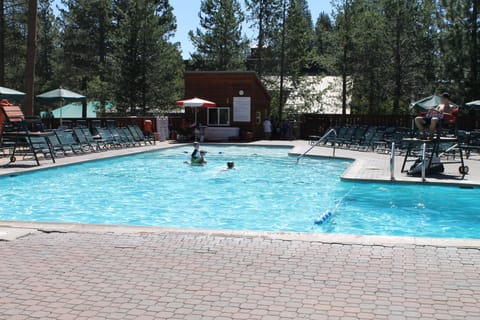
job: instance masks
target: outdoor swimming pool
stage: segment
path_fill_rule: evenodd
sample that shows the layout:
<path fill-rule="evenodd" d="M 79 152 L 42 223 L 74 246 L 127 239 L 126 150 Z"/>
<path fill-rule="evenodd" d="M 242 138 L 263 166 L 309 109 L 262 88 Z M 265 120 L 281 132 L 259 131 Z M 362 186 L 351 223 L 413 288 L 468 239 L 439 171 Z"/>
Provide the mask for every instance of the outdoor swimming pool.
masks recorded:
<path fill-rule="evenodd" d="M 0 178 L 0 220 L 65 222 L 195 228 L 332 233 L 468 238 L 480 238 L 480 189 L 464 189 L 449 187 L 343 182 L 338 178 L 352 162 L 344 160 L 313 158 L 305 157 L 297 166 L 295 157 L 289 157 L 287 148 L 206 145 L 208 165 L 201 167 L 192 167 L 182 163 L 188 159 L 192 148 L 188 146 L 46 170 L 10 177 Z M 313 222 L 326 210 L 334 213 L 322 226 Z M 236 170 L 222 172 L 229 160 L 235 161 Z"/>

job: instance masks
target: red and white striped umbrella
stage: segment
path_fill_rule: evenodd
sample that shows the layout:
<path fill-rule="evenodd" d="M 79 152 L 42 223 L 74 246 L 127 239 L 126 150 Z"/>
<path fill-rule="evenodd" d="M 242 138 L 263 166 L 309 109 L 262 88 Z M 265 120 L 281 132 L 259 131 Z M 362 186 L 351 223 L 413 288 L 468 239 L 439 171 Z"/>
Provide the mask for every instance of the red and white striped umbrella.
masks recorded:
<path fill-rule="evenodd" d="M 182 107 L 201 108 L 203 108 L 216 107 L 216 103 L 206 100 L 198 98 L 194 98 L 190 99 L 180 100 L 176 102 L 176 105 Z"/>
<path fill-rule="evenodd" d="M 176 102 L 176 105 L 182 107 L 188 107 L 195 108 L 195 126 L 197 123 L 197 114 L 198 108 L 207 108 L 216 107 L 216 103 L 211 101 L 206 100 L 195 97 L 195 98 L 190 99 L 180 100 Z"/>

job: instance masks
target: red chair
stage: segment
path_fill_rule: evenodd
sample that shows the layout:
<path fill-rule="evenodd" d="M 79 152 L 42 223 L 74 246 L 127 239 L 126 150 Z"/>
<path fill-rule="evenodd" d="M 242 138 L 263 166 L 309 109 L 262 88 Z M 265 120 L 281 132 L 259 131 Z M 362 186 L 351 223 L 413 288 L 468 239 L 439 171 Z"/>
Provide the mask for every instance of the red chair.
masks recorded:
<path fill-rule="evenodd" d="M 452 110 L 452 114 L 444 114 L 443 117 L 439 122 L 439 124 L 437 130 L 439 132 L 447 132 L 447 134 L 456 134 L 457 130 L 457 119 L 459 111 L 458 107 Z M 424 116 L 429 112 L 423 112 L 418 115 L 422 117 Z"/>

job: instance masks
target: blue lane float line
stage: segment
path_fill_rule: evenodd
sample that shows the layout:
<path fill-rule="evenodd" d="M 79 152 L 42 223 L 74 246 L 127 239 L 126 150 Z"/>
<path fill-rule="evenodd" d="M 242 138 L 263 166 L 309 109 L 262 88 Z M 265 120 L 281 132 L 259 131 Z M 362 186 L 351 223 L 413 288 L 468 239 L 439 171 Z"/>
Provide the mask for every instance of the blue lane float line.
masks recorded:
<path fill-rule="evenodd" d="M 325 212 L 316 219 L 315 218 L 314 224 L 317 225 L 321 225 L 327 221 L 333 214 L 331 211 L 327 210 Z"/>
<path fill-rule="evenodd" d="M 318 218 L 314 220 L 314 224 L 317 225 L 321 225 L 327 222 L 333 215 L 338 209 L 343 201 L 346 199 L 349 194 L 353 191 L 354 187 L 352 187 L 340 200 L 332 211 L 328 210 L 324 211 Z"/>

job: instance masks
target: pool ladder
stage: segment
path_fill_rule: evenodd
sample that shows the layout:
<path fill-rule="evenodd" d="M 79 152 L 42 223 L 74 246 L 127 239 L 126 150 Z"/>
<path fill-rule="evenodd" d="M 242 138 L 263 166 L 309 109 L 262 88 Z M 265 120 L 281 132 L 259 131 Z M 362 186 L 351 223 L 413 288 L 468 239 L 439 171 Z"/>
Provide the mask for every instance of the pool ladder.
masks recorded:
<path fill-rule="evenodd" d="M 318 140 L 307 150 L 303 153 L 297 157 L 297 162 L 298 164 L 301 158 L 302 158 L 315 147 L 326 140 L 332 133 L 336 136 L 334 137 L 337 138 L 337 134 L 336 130 L 332 128 L 332 129 L 329 130 Z M 335 158 L 335 151 L 336 141 L 334 141 L 333 146 L 333 153 L 332 157 Z"/>

